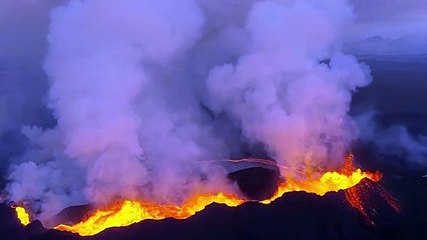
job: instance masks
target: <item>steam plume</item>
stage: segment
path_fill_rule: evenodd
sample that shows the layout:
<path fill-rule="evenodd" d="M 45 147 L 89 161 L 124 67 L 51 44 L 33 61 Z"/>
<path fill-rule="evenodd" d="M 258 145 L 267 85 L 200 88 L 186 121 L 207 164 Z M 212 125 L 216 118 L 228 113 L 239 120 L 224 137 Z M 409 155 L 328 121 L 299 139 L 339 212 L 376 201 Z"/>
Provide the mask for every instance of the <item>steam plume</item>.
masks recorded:
<path fill-rule="evenodd" d="M 243 155 L 242 144 L 262 146 L 267 154 L 282 164 L 298 167 L 334 168 L 338 166 L 351 141 L 356 137 L 356 126 L 347 114 L 352 91 L 369 83 L 369 71 L 353 57 L 340 52 L 341 36 L 352 20 L 352 8 L 344 1 L 274 0 L 237 3 L 232 1 L 188 0 L 180 1 L 94 0 L 90 1 L 73 1 L 52 11 L 48 39 L 49 47 L 44 67 L 50 83 L 49 104 L 58 123 L 54 128 L 24 127 L 22 132 L 28 137 L 30 148 L 11 166 L 7 190 L 11 200 L 28 203 L 42 219 L 47 219 L 67 206 L 84 203 L 101 204 L 117 198 L 147 198 L 159 201 L 178 201 L 190 192 L 230 188 L 223 169 L 197 162 Z"/>

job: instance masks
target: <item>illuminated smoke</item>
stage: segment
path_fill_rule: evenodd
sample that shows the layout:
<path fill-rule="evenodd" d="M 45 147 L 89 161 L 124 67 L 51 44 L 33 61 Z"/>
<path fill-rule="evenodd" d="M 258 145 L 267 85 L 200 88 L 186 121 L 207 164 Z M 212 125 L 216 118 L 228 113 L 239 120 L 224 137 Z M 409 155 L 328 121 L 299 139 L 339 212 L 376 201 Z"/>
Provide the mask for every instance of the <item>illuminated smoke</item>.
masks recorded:
<path fill-rule="evenodd" d="M 291 167 L 326 169 L 340 166 L 350 143 L 356 136 L 355 126 L 347 114 L 352 91 L 369 83 L 368 70 L 354 58 L 340 51 L 341 35 L 352 20 L 352 9 L 343 1 L 245 1 L 239 4 L 233 1 L 187 0 L 182 1 L 95 0 L 91 1 L 73 1 L 52 11 L 49 36 L 49 47 L 44 67 L 50 83 L 49 106 L 53 111 L 58 124 L 53 128 L 24 127 L 23 132 L 29 140 L 29 149 L 10 169 L 8 192 L 12 201 L 28 203 L 43 221 L 68 206 L 85 203 L 104 204 L 116 198 L 146 198 L 162 202 L 178 202 L 192 192 L 229 188 L 224 172 L 217 164 L 199 164 L 204 160 L 224 159 L 244 155 L 241 145 L 262 146 L 266 153 L 283 165 Z"/>
<path fill-rule="evenodd" d="M 342 159 L 354 135 L 352 122 L 347 115 L 351 98 L 351 92 L 369 82 L 366 68 L 358 63 L 354 57 L 339 52 L 340 34 L 351 20 L 351 8 L 342 1 L 315 2 L 303 1 L 265 1 L 255 4 L 249 14 L 245 28 L 250 40 L 248 49 L 238 59 L 236 63 L 221 64 L 211 70 L 208 79 L 209 97 L 210 106 L 218 113 L 225 112 L 235 119 L 241 128 L 245 137 L 252 141 L 257 141 L 263 143 L 271 155 L 281 163 L 288 166 L 313 165 L 317 167 L 325 167 L 337 164 L 334 160 Z M 322 62 L 325 58 L 329 61 Z"/>

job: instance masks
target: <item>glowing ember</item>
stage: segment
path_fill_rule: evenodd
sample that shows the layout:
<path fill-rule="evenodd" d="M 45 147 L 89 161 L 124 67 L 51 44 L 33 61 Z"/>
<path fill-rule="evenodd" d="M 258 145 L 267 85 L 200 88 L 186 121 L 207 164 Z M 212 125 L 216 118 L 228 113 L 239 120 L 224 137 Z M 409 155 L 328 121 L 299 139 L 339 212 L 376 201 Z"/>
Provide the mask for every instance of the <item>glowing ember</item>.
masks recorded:
<path fill-rule="evenodd" d="M 134 223 L 149 219 L 159 220 L 170 217 L 178 219 L 185 219 L 204 209 L 208 205 L 214 203 L 218 203 L 233 207 L 240 205 L 248 200 L 234 194 L 220 192 L 212 194 L 196 194 L 187 199 L 182 205 L 162 204 L 138 200 L 124 200 L 116 203 L 106 208 L 98 210 L 88 215 L 85 220 L 72 226 L 63 224 L 56 226 L 55 229 L 77 233 L 82 236 L 89 236 L 94 235 L 108 228 L 128 226 Z M 354 167 L 352 163 L 353 155 L 350 154 L 346 159 L 345 167 L 340 172 L 328 172 L 320 174 L 316 177 L 309 177 L 299 181 L 291 179 L 287 179 L 279 185 L 278 189 L 272 198 L 260 202 L 266 204 L 273 201 L 288 192 L 301 191 L 312 193 L 322 196 L 328 192 L 350 189 L 358 184 L 361 180 L 366 178 L 378 182 L 381 178 L 381 173 L 376 173 L 364 172 Z M 353 190 L 346 193 L 346 197 L 350 204 L 363 213 L 364 209 L 359 201 L 358 194 Z"/>
<path fill-rule="evenodd" d="M 30 217 L 29 213 L 27 213 L 26 209 L 22 207 L 16 206 L 18 207 L 14 207 L 16 212 L 16 214 L 22 225 L 26 226 L 27 225 L 30 223 Z"/>

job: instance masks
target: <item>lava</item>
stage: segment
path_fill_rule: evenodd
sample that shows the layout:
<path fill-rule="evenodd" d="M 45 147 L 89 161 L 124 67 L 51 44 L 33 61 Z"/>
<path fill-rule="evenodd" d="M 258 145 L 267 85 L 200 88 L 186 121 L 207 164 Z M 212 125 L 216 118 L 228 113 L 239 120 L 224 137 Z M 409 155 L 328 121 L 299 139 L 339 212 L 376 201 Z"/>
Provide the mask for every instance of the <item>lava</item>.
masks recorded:
<path fill-rule="evenodd" d="M 195 195 L 187 200 L 184 204 L 180 205 L 164 204 L 159 204 L 154 202 L 150 202 L 125 200 L 114 204 L 102 210 L 98 210 L 83 221 L 72 226 L 62 224 L 55 227 L 57 230 L 74 232 L 82 236 L 90 236 L 99 233 L 107 228 L 127 226 L 134 223 L 149 219 L 159 220 L 170 217 L 178 219 L 185 219 L 204 209 L 208 205 L 215 203 L 224 204 L 231 207 L 237 206 L 245 202 L 245 200 L 235 195 L 223 193 L 218 193 L 216 194 L 209 194 Z"/>
<path fill-rule="evenodd" d="M 29 224 L 30 222 L 30 216 L 29 214 L 24 207 L 16 206 L 14 208 L 16 212 L 17 217 L 21 223 L 21 224 L 25 226 Z"/>
<path fill-rule="evenodd" d="M 82 236 L 89 236 L 94 235 L 108 228 L 127 226 L 147 219 L 159 220 L 167 218 L 185 219 L 201 211 L 207 206 L 213 203 L 225 204 L 230 207 L 235 207 L 250 200 L 244 198 L 236 194 L 220 192 L 221 193 L 211 193 L 195 194 L 190 197 L 180 205 L 170 204 L 161 204 L 154 202 L 138 200 L 122 200 L 102 209 L 97 210 L 88 214 L 84 220 L 74 225 L 69 225 L 61 224 L 53 228 L 58 230 L 76 233 Z M 289 178 L 279 184 L 278 188 L 274 196 L 269 199 L 260 202 L 267 205 L 287 192 L 302 191 L 312 193 L 322 196 L 328 192 L 351 189 L 358 184 L 364 179 L 369 179 L 375 182 L 381 180 L 381 174 L 378 172 L 365 172 L 360 169 L 356 169 L 353 165 L 353 156 L 351 153 L 346 159 L 346 163 L 341 171 L 336 171 L 326 172 L 315 177 L 308 177 L 303 180 L 297 180 Z M 354 190 L 346 193 L 346 198 L 349 202 L 351 206 L 356 208 L 364 214 L 362 206 L 358 192 Z"/>
<path fill-rule="evenodd" d="M 340 171 L 328 172 L 322 174 L 320 178 L 310 178 L 301 181 L 290 179 L 289 178 L 285 181 L 278 185 L 278 189 L 272 198 L 265 200 L 261 201 L 261 203 L 268 204 L 280 197 L 287 192 L 300 191 L 317 194 L 317 195 L 322 196 L 329 192 L 336 192 L 340 190 L 344 190 L 349 189 L 357 185 L 361 180 L 366 178 L 371 180 L 375 182 L 379 181 L 382 177 L 380 172 L 365 172 L 360 169 L 356 169 L 353 164 L 353 154 L 349 154 L 346 158 L 344 166 Z"/>
<path fill-rule="evenodd" d="M 386 192 L 382 186 L 375 184 L 371 181 L 362 181 L 354 187 L 345 190 L 345 197 L 348 203 L 360 213 L 362 214 L 366 222 L 371 225 L 375 227 L 375 223 L 373 220 L 374 215 L 376 214 L 376 210 L 369 204 L 371 195 L 375 194 L 379 194 L 380 198 L 388 204 L 391 208 L 397 212 L 401 212 L 401 207 L 397 200 L 393 196 Z"/>

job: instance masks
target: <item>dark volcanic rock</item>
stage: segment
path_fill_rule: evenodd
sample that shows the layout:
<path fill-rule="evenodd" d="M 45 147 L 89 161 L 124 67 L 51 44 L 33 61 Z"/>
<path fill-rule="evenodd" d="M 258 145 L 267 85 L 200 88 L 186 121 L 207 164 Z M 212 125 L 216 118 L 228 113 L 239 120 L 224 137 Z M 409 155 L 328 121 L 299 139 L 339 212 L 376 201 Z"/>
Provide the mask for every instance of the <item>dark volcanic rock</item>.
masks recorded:
<path fill-rule="evenodd" d="M 280 174 L 278 170 L 274 170 L 260 167 L 256 167 L 252 168 L 249 168 L 237 171 L 229 174 L 229 178 L 236 181 L 242 193 L 243 193 L 249 198 L 255 200 L 261 200 L 271 198 L 275 192 L 277 188 L 278 184 L 280 180 Z"/>
<path fill-rule="evenodd" d="M 59 224 L 66 224 L 71 225 L 80 222 L 84 217 L 92 208 L 91 206 L 87 204 L 88 205 L 83 205 L 73 206 L 66 208 L 59 213 L 53 217 L 48 221 L 47 220 L 46 226 L 51 226 L 51 227 L 55 226 Z"/>
<path fill-rule="evenodd" d="M 15 211 L 9 206 L 5 204 L 0 204 L 0 239 L 6 239 L 4 240 L 13 239 L 22 239 L 22 238 L 24 234 L 24 229 L 22 225 L 20 223 L 15 214 Z"/>
<path fill-rule="evenodd" d="M 45 234 L 48 230 L 44 228 L 42 224 L 39 220 L 34 220 L 36 221 L 33 221 L 25 227 L 26 234 L 31 236 L 42 235 L 40 234 Z"/>
<path fill-rule="evenodd" d="M 12 239 L 16 240 L 35 239 L 45 240 L 80 239 L 105 240 L 130 239 L 154 240 L 169 239 L 240 239 L 244 240 L 273 239 L 404 239 L 427 239 L 427 233 L 424 228 L 427 224 L 427 210 L 425 206 L 427 197 L 427 178 L 414 178 L 409 176 L 397 179 L 384 177 L 383 181 L 385 188 L 400 201 L 403 210 L 400 214 L 395 212 L 375 193 L 370 199 L 372 206 L 375 210 L 374 219 L 376 226 L 371 226 L 366 222 L 361 214 L 347 204 L 343 191 L 330 193 L 322 197 L 302 192 L 293 192 L 287 194 L 268 205 L 261 204 L 254 202 L 249 202 L 235 208 L 217 204 L 210 205 L 204 210 L 185 220 L 168 219 L 157 221 L 152 220 L 140 222 L 127 227 L 108 229 L 95 236 L 84 238 L 74 234 L 52 230 L 46 231 L 38 229 L 40 225 L 36 223 L 31 224 L 25 228 L 18 223 L 12 209 L 4 205 L 0 205 L 0 213 L 2 213 L 0 233 L 2 240 Z M 26 228 L 36 229 L 30 231 Z"/>
<path fill-rule="evenodd" d="M 381 239 L 378 233 L 372 230 L 355 211 L 346 204 L 343 192 L 331 193 L 323 197 L 301 192 L 295 192 L 288 194 L 269 205 L 265 205 L 254 202 L 248 202 L 236 208 L 230 208 L 226 206 L 215 204 L 208 206 L 205 210 L 186 220 L 167 219 L 162 221 L 149 221 L 135 224 L 126 228 L 116 229 L 110 229 L 90 238 L 96 240 L 123 239 L 135 239 L 135 235 L 140 239 L 259 239 Z"/>

